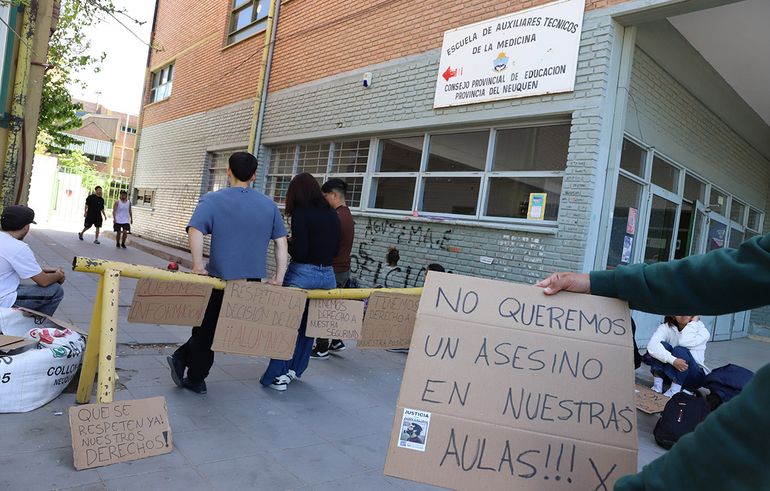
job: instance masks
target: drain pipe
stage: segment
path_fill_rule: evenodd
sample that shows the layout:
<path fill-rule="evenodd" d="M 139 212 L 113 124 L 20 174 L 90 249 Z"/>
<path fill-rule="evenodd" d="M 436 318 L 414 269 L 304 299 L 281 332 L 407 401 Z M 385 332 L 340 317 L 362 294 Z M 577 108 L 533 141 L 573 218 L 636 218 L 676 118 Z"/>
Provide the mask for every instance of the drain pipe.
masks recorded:
<path fill-rule="evenodd" d="M 270 10 L 268 16 L 260 75 L 257 90 L 257 95 L 254 106 L 248 151 L 255 155 L 259 153 L 259 148 L 263 126 L 268 88 L 273 56 L 277 27 L 281 4 L 281 0 L 271 0 Z"/>

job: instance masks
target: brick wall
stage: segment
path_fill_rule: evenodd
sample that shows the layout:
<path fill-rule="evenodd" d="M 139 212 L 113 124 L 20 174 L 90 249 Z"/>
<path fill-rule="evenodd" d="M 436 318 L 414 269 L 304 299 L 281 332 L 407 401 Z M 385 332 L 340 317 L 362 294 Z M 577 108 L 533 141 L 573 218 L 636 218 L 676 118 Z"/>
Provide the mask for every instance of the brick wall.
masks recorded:
<path fill-rule="evenodd" d="M 551 2 L 553 0 L 511 0 L 491 2 L 482 0 L 469 0 L 461 2 L 447 2 L 439 0 L 425 0 L 418 2 L 399 0 L 324 0 L 323 2 L 291 1 L 281 7 L 269 91 L 276 91 L 302 83 L 345 72 L 362 66 L 376 64 L 441 47 L 444 31 Z M 628 0 L 586 0 L 586 11 L 622 3 Z"/>
<path fill-rule="evenodd" d="M 160 49 L 151 51 L 150 68 L 155 68 L 174 60 L 174 76 L 172 93 L 168 99 L 147 105 L 143 109 L 143 128 L 223 106 L 255 96 L 263 48 L 264 33 L 227 47 L 227 38 L 231 0 L 158 0 L 159 4 L 152 43 Z M 144 102 L 149 100 L 149 75 L 145 82 Z M 141 137 L 144 143 L 146 134 Z"/>
<path fill-rule="evenodd" d="M 421 284 L 416 274 L 430 262 L 438 262 L 454 272 L 532 283 L 554 270 L 582 270 L 592 202 L 595 198 L 595 179 L 602 124 L 602 110 L 608 86 L 609 69 L 614 33 L 610 18 L 598 14 L 587 16 L 583 27 L 575 92 L 434 110 L 432 105 L 440 53 L 435 50 L 376 65 L 361 67 L 351 72 L 271 93 L 268 100 L 263 139 L 271 144 L 317 138 L 358 137 L 409 129 L 420 131 L 441 127 L 457 127 L 515 121 L 530 117 L 566 116 L 572 123 L 566 174 L 563 185 L 557 230 L 547 233 L 481 227 L 470 223 L 451 225 L 437 221 L 424 223 L 400 218 L 378 218 L 356 214 L 357 227 L 352 269 L 365 286 L 388 283 Z M 391 244 L 401 251 L 403 272 L 387 274 L 384 257 Z M 360 88 L 360 74 L 365 71 L 373 72 L 373 86 L 369 89 Z M 493 257 L 493 265 L 480 263 L 481 256 Z M 488 11 L 484 18 L 493 17 Z"/>
<path fill-rule="evenodd" d="M 207 151 L 239 148 L 246 148 L 253 100 L 246 100 L 214 110 L 144 128 L 135 171 L 134 188 L 156 189 L 154 210 L 135 206 L 133 230 L 139 235 L 174 246 L 187 248 L 185 228 L 201 195 L 205 172 Z"/>
<path fill-rule="evenodd" d="M 770 162 L 760 154 L 675 80 L 642 50 L 637 49 L 635 54 L 629 102 L 627 107 L 626 130 L 682 165 L 698 173 L 723 189 L 767 213 L 770 209 Z M 770 307 L 752 310 L 750 332 L 770 336 Z M 770 231 L 770 217 L 765 216 L 765 232 Z"/>

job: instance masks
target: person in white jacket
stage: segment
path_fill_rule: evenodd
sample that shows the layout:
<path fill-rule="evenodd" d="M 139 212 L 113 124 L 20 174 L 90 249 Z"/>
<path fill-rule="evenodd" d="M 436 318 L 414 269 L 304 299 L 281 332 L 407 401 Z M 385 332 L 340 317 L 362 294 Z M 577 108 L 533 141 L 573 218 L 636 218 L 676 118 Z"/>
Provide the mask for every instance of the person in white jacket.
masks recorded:
<path fill-rule="evenodd" d="M 709 370 L 704 364 L 705 350 L 710 334 L 697 316 L 667 316 L 652 336 L 647 346 L 648 353 L 652 356 L 651 371 L 654 378 L 652 390 L 659 393 L 663 393 L 663 385 L 666 380 L 671 382 L 670 388 L 663 394 L 669 398 L 682 390 L 694 391 L 701 387 L 704 379 Z"/>

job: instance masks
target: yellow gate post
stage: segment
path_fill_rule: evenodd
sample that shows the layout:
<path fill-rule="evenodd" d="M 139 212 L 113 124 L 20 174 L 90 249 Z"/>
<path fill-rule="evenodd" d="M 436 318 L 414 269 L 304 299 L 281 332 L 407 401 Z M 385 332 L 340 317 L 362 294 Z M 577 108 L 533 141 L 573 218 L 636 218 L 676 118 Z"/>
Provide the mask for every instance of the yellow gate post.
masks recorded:
<path fill-rule="evenodd" d="M 120 272 L 109 268 L 102 276 L 103 280 L 101 302 L 101 330 L 99 338 L 98 375 L 97 393 L 99 403 L 108 403 L 113 401 L 115 382 L 115 370 L 116 347 L 118 320 L 119 290 Z"/>
<path fill-rule="evenodd" d="M 92 314 L 89 332 L 89 339 L 87 343 L 80 375 L 76 399 L 77 402 L 83 404 L 90 402 L 91 394 L 96 373 L 96 369 L 99 353 L 99 344 L 94 341 L 101 338 L 101 324 L 102 294 L 104 282 L 104 276 L 100 275 L 95 299 Z"/>

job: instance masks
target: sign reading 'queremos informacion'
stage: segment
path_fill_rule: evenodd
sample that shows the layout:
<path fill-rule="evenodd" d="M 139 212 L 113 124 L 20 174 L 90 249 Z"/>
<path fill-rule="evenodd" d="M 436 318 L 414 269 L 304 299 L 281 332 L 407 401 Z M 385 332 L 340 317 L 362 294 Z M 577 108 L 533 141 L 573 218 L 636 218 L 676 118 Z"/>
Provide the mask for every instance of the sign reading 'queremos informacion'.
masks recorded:
<path fill-rule="evenodd" d="M 571 91 L 574 87 L 585 0 L 564 0 L 445 32 L 434 102 L 436 108 Z"/>

